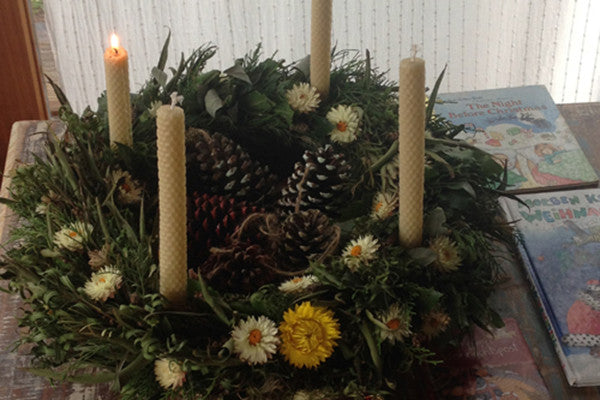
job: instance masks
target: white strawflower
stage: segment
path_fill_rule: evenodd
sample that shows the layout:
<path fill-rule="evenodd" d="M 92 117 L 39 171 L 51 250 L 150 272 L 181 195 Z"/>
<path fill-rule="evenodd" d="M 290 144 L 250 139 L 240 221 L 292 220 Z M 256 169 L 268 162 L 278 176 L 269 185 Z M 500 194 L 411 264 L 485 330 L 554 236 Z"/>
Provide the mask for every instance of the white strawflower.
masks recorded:
<path fill-rule="evenodd" d="M 294 277 L 280 284 L 279 290 L 286 293 L 294 293 L 301 292 L 307 290 L 311 288 L 318 283 L 317 277 L 311 274 L 298 277 Z"/>
<path fill-rule="evenodd" d="M 380 328 L 380 335 L 382 340 L 390 340 L 393 344 L 396 340 L 400 341 L 411 334 L 410 325 L 410 314 L 408 309 L 400 306 L 396 303 L 390 306 L 387 311 L 380 314 L 379 319 L 386 325 L 387 329 Z"/>
<path fill-rule="evenodd" d="M 380 246 L 378 240 L 369 234 L 352 240 L 346 247 L 342 253 L 344 261 L 351 271 L 356 271 L 361 264 L 367 264 L 376 257 L 376 253 Z"/>
<path fill-rule="evenodd" d="M 314 87 L 312 87 L 307 83 L 300 83 L 294 85 L 291 89 L 286 92 L 286 97 L 291 108 L 301 113 L 308 113 L 314 111 L 318 106 L 320 102 L 319 94 Z"/>
<path fill-rule="evenodd" d="M 327 113 L 326 117 L 330 123 L 334 124 L 334 128 L 329 134 L 332 142 L 347 143 L 354 141 L 356 138 L 358 133 L 360 118 L 360 113 L 354 107 L 343 105 L 338 105 L 337 107 L 333 108 Z"/>
<path fill-rule="evenodd" d="M 447 272 L 456 271 L 463 260 L 459 255 L 456 243 L 446 236 L 439 236 L 431 240 L 429 247 L 436 253 L 437 257 L 433 265 L 442 272 Z"/>
<path fill-rule="evenodd" d="M 98 301 L 105 301 L 109 298 L 112 298 L 120 287 L 122 283 L 122 277 L 120 271 L 114 267 L 108 266 L 96 272 L 92 273 L 91 279 L 87 281 L 84 287 L 84 292 L 92 299 Z"/>
<path fill-rule="evenodd" d="M 113 171 L 113 180 L 117 186 L 117 198 L 121 203 L 126 204 L 131 204 L 140 203 L 142 196 L 142 188 L 136 180 L 133 180 L 129 172 L 120 170 Z"/>
<path fill-rule="evenodd" d="M 59 248 L 63 248 L 72 251 L 77 251 L 83 249 L 83 244 L 89 237 L 93 229 L 92 225 L 83 222 L 77 221 L 62 229 L 54 234 L 54 242 Z"/>
<path fill-rule="evenodd" d="M 274 322 L 264 316 L 256 318 L 252 316 L 241 322 L 232 330 L 232 336 L 234 347 L 234 352 L 238 354 L 241 360 L 253 365 L 266 363 L 269 358 L 276 352 L 279 341 L 277 334 L 278 330 Z"/>
<path fill-rule="evenodd" d="M 398 205 L 398 199 L 397 195 L 393 193 L 378 192 L 374 199 L 373 205 L 372 214 L 371 214 L 374 219 L 384 220 L 391 216 Z"/>
<path fill-rule="evenodd" d="M 154 370 L 157 382 L 165 389 L 174 389 L 183 385 L 185 381 L 186 374 L 176 360 L 162 358 L 155 361 Z"/>

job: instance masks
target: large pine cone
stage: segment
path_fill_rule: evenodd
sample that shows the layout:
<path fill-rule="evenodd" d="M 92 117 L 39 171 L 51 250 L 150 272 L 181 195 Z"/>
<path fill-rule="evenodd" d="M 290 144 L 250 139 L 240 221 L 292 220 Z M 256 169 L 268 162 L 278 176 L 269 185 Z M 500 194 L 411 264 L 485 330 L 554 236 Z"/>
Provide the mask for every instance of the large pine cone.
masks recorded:
<path fill-rule="evenodd" d="M 303 162 L 296 162 L 293 174 L 288 179 L 286 187 L 282 191 L 282 196 L 278 203 L 287 213 L 295 211 L 296 204 L 300 196 L 300 210 L 313 209 L 318 209 L 329 215 L 334 215 L 335 205 L 341 194 L 345 184 L 349 179 L 350 166 L 344 159 L 343 155 L 335 152 L 329 144 L 314 151 L 306 150 L 303 156 Z"/>
<path fill-rule="evenodd" d="M 257 207 L 249 205 L 245 202 L 222 196 L 193 193 L 188 218 L 188 264 L 196 268 L 202 260 L 206 259 L 211 248 L 225 245 L 241 223 L 252 213 L 259 211 Z"/>
<path fill-rule="evenodd" d="M 216 132 L 211 136 L 206 132 L 198 129 L 190 128 L 187 133 L 186 138 L 187 183 L 188 192 L 192 193 L 196 191 L 208 193 L 212 195 L 223 195 L 246 201 L 255 202 L 259 201 L 274 194 L 275 190 L 276 176 L 270 172 L 268 166 L 262 166 L 257 162 L 251 160 L 249 155 L 238 145 L 228 138 Z"/>
<path fill-rule="evenodd" d="M 280 256 L 287 268 L 285 269 L 303 269 L 308 267 L 311 260 L 317 259 L 329 250 L 336 246 L 339 239 L 339 228 L 331 223 L 330 219 L 320 211 L 315 209 L 305 211 L 301 211 L 290 214 L 285 220 L 282 225 L 282 245 L 280 248 Z"/>
<path fill-rule="evenodd" d="M 271 283 L 276 279 L 276 275 L 270 267 L 275 267 L 276 264 L 274 258 L 269 254 L 267 254 L 262 246 L 255 244 L 250 244 L 246 242 L 237 241 L 224 248 L 214 249 L 209 257 L 200 267 L 198 271 L 209 283 L 214 289 L 225 292 L 233 292 L 241 294 L 248 294 L 254 292 L 260 287 L 266 284 Z"/>

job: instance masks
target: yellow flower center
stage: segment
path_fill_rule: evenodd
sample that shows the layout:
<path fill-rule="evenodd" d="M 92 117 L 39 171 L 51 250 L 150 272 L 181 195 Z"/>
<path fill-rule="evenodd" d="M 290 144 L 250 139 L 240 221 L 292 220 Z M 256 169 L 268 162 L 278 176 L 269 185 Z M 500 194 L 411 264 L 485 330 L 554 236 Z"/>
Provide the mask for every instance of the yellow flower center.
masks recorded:
<path fill-rule="evenodd" d="M 318 350 L 320 345 L 327 340 L 326 334 L 323 330 L 322 324 L 314 320 L 304 320 L 302 323 L 295 326 L 296 330 L 292 335 L 294 345 L 293 346 L 305 354 L 310 354 Z"/>
<path fill-rule="evenodd" d="M 68 234 L 69 237 L 74 238 L 78 235 L 77 232 L 73 231 L 70 231 Z"/>
<path fill-rule="evenodd" d="M 400 328 L 400 321 L 398 318 L 394 318 L 386 323 L 386 325 L 390 330 L 394 331 Z"/>
<path fill-rule="evenodd" d="M 307 97 L 306 94 L 302 93 L 299 95 L 300 100 L 301 99 L 305 99 Z"/>
<path fill-rule="evenodd" d="M 336 129 L 341 132 L 345 132 L 347 129 L 347 123 L 343 121 L 339 121 L 336 125 Z"/>
<path fill-rule="evenodd" d="M 301 277 L 296 277 L 292 279 L 292 282 L 298 284 L 296 283 L 300 283 L 302 280 L 302 278 Z"/>
<path fill-rule="evenodd" d="M 375 206 L 375 211 L 378 212 L 379 212 L 379 211 L 383 205 L 383 202 L 378 202 Z"/>
<path fill-rule="evenodd" d="M 361 255 L 362 251 L 362 247 L 360 245 L 356 245 L 351 249 L 350 253 L 352 256 L 357 257 Z"/>
<path fill-rule="evenodd" d="M 249 333 L 248 340 L 249 344 L 255 346 L 260 342 L 262 338 L 262 334 L 260 330 L 258 329 L 254 329 Z"/>
<path fill-rule="evenodd" d="M 107 280 L 103 277 L 100 277 L 99 280 L 100 283 L 105 283 L 106 281 Z"/>

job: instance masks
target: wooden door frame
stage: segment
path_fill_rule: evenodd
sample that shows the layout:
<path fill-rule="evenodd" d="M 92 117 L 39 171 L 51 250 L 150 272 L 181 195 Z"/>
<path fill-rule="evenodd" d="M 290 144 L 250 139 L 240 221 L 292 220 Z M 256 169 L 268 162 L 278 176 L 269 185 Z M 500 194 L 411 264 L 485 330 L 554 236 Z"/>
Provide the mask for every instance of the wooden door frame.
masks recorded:
<path fill-rule="evenodd" d="M 49 115 L 45 90 L 43 82 L 39 54 L 36 43 L 29 0 L 0 0 L 0 54 L 2 54 L 2 64 L 0 64 L 0 171 L 3 170 L 12 125 L 15 121 L 24 120 L 41 120 L 48 119 Z"/>

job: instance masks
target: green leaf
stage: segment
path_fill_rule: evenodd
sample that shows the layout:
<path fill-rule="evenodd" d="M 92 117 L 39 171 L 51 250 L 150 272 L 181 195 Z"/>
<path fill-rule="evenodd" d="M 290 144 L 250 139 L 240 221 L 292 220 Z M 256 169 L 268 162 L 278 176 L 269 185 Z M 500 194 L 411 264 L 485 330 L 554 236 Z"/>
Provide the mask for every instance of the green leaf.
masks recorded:
<path fill-rule="evenodd" d="M 419 294 L 419 300 L 424 307 L 425 308 L 424 312 L 428 312 L 433 309 L 437 306 L 440 300 L 443 295 L 442 293 L 432 288 L 420 288 L 416 290 Z"/>
<path fill-rule="evenodd" d="M 213 118 L 215 118 L 217 111 L 222 108 L 224 104 L 222 100 L 219 96 L 216 90 L 211 89 L 206 92 L 204 99 L 206 110 Z"/>
<path fill-rule="evenodd" d="M 476 198 L 476 193 L 472 186 L 469 182 L 465 181 L 458 181 L 460 182 L 451 183 L 451 184 L 447 186 L 452 189 L 459 190 L 463 190 L 465 191 L 474 198 Z"/>
<path fill-rule="evenodd" d="M 428 105 L 426 111 L 426 121 L 430 120 L 433 114 L 434 107 L 437 96 L 438 91 L 440 86 L 447 67 L 446 65 L 444 68 L 437 79 L 431 94 L 429 97 L 429 100 Z"/>
<path fill-rule="evenodd" d="M 433 237 L 446 234 L 447 229 L 443 226 L 446 222 L 446 217 L 444 212 L 442 208 L 436 206 L 426 217 L 424 221 L 424 231 L 431 237 Z"/>
<path fill-rule="evenodd" d="M 167 82 L 167 73 L 157 67 L 153 67 L 151 71 L 151 74 L 161 87 L 165 86 Z"/>
<path fill-rule="evenodd" d="M 432 250 L 428 248 L 422 247 L 419 247 L 408 250 L 408 253 L 412 259 L 422 266 L 426 266 L 434 262 L 437 258 L 437 254 Z"/>
<path fill-rule="evenodd" d="M 224 71 L 222 72 L 227 75 L 245 82 L 249 84 L 252 84 L 252 82 L 244 69 L 241 65 L 236 63 L 235 65 L 231 67 Z"/>
<path fill-rule="evenodd" d="M 156 68 L 161 71 L 164 70 L 168 56 L 168 48 L 170 40 L 171 35 L 171 31 L 169 29 L 169 32 L 164 44 L 163 45 L 158 63 Z"/>
<path fill-rule="evenodd" d="M 252 91 L 245 96 L 244 100 L 248 108 L 252 109 L 254 111 L 261 113 L 265 113 L 271 110 L 274 104 L 268 97 L 261 93 L 257 91 Z"/>

